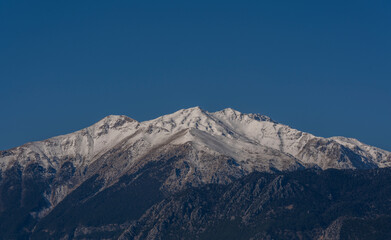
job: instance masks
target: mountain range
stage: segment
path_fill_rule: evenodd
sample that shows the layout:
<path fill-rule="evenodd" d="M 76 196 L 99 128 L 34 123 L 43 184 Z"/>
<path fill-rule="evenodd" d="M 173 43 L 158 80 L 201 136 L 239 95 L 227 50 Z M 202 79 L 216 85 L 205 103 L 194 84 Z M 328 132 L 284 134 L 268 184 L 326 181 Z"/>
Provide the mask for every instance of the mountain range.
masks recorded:
<path fill-rule="evenodd" d="M 355 139 L 343 137 L 322 138 L 300 131 L 279 123 L 262 114 L 244 114 L 230 108 L 215 112 L 209 112 L 197 107 L 177 111 L 149 121 L 139 122 L 126 116 L 110 115 L 93 125 L 79 131 L 41 141 L 28 143 L 18 147 L 0 152 L 0 236 L 5 239 L 328 239 L 391 236 L 387 231 L 391 216 L 389 210 L 391 192 L 388 184 L 390 178 L 391 152 L 367 145 Z M 368 235 L 350 231 L 361 224 L 372 228 Z"/>

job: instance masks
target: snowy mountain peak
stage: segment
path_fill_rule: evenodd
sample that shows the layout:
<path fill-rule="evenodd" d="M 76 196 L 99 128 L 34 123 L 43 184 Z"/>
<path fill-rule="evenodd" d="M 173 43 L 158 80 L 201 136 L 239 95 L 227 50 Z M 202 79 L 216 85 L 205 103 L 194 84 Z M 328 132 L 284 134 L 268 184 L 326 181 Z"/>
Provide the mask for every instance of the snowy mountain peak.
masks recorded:
<path fill-rule="evenodd" d="M 183 115 L 190 116 L 188 115 L 194 116 L 198 116 L 203 115 L 207 112 L 206 111 L 202 109 L 198 106 L 189 108 L 181 109 L 171 114 L 164 115 L 161 117 L 172 116 L 176 116 Z"/>
<path fill-rule="evenodd" d="M 257 113 L 254 114 L 254 113 L 245 114 L 238 111 L 234 109 L 230 108 L 226 108 L 226 109 L 212 113 L 214 116 L 222 118 L 240 121 L 244 121 L 248 122 L 252 120 L 261 121 L 268 121 L 270 122 L 277 123 L 270 118 L 270 117 Z"/>
<path fill-rule="evenodd" d="M 237 116 L 242 115 L 242 113 L 232 108 L 226 108 L 220 111 L 217 112 L 219 112 L 226 115 L 233 116 Z"/>
<path fill-rule="evenodd" d="M 357 140 L 340 137 L 330 138 L 317 137 L 275 122 L 268 117 L 260 114 L 245 114 L 231 108 L 215 112 L 208 112 L 197 107 L 182 110 L 147 121 L 139 122 L 123 115 L 109 115 L 91 126 L 72 133 L 55 137 L 42 141 L 28 143 L 16 148 L 0 152 L 0 181 L 3 176 L 12 176 L 16 173 L 23 173 L 23 179 L 29 179 L 32 171 L 37 171 L 37 176 L 46 176 L 51 190 L 43 196 L 51 207 L 34 214 L 43 216 L 85 181 L 95 176 L 104 182 L 103 190 L 121 180 L 123 175 L 139 177 L 138 173 L 147 172 L 152 168 L 160 172 L 158 176 L 164 176 L 162 188 L 173 193 L 188 186 L 199 186 L 205 183 L 229 183 L 233 179 L 241 177 L 254 171 L 266 172 L 283 171 L 291 171 L 308 167 L 345 169 L 391 167 L 391 153 L 362 143 Z"/>
<path fill-rule="evenodd" d="M 226 124 L 232 124 L 232 122 L 239 123 L 247 124 L 253 121 L 266 121 L 276 123 L 267 116 L 259 114 L 245 114 L 231 108 L 227 108 L 223 110 L 215 112 L 209 112 L 204 110 L 197 106 L 195 107 L 184 109 L 179 110 L 171 114 L 165 115 L 153 120 L 146 121 L 151 124 L 156 124 L 160 127 L 163 127 L 163 125 L 173 125 L 177 126 L 179 125 L 198 128 L 199 127 L 206 124 L 210 127 L 217 125 Z"/>
<path fill-rule="evenodd" d="M 362 143 L 357 140 L 342 137 L 324 138 L 315 136 L 272 121 L 269 117 L 258 114 L 245 114 L 230 108 L 215 112 L 208 112 L 197 107 L 177 111 L 149 121 L 139 122 L 123 115 L 109 115 L 91 126 L 72 133 L 55 137 L 42 141 L 29 143 L 19 147 L 5 151 L 0 151 L 0 181 L 6 201 L 0 202 L 1 207 L 8 202 L 10 206 L 16 206 L 12 212 L 27 209 L 21 221 L 26 223 L 26 216 L 37 219 L 53 216 L 57 220 L 59 211 L 71 211 L 70 217 L 83 215 L 83 208 L 90 209 L 92 214 L 103 198 L 104 205 L 98 209 L 111 209 L 112 205 L 120 204 L 117 211 L 122 217 L 123 205 L 136 204 L 128 210 L 132 212 L 140 205 L 128 201 L 133 196 L 140 201 L 148 202 L 153 198 L 180 191 L 190 187 L 198 187 L 204 184 L 227 184 L 254 171 L 265 172 L 288 171 L 313 167 L 324 169 L 332 168 L 345 169 L 391 167 L 391 153 Z M 129 222 L 122 225 L 105 225 L 104 229 L 122 228 L 137 229 L 138 225 Z M 276 184 L 269 185 L 281 195 L 282 178 L 276 178 Z M 301 189 L 289 185 L 286 192 L 295 194 Z M 83 232 L 90 233 L 89 228 L 79 228 L 72 236 Z M 264 192 L 249 185 L 240 185 L 254 192 Z M 27 208 L 29 201 L 36 202 L 39 207 Z M 111 204 L 105 200 L 112 197 L 116 200 Z M 264 185 L 264 177 L 262 183 L 258 182 L 253 186 Z M 16 196 L 9 201 L 6 196 Z M 41 226 L 51 225 L 44 221 Z M 158 188 L 159 192 L 150 191 Z M 37 194 L 30 194 L 38 189 Z M 49 239 L 60 239 L 53 236 Z M 42 229 L 40 224 L 36 229 Z M 115 197 L 112 193 L 120 194 Z M 247 192 L 244 196 L 248 200 Z M 72 203 L 76 205 L 66 205 Z"/>
<path fill-rule="evenodd" d="M 182 109 L 171 114 L 166 115 L 159 117 L 159 118 L 144 122 L 143 123 L 151 126 L 160 128 L 164 129 L 168 131 L 179 130 L 186 128 L 197 128 L 201 127 L 205 125 L 209 125 L 212 120 L 207 112 L 203 110 L 199 107 L 192 107 L 194 108 Z"/>
<path fill-rule="evenodd" d="M 100 126 L 105 126 L 110 128 L 114 128 L 119 127 L 127 123 L 136 122 L 138 122 L 137 121 L 127 116 L 123 115 L 111 115 L 107 116 L 102 119 L 95 124 L 93 125 Z"/>
<path fill-rule="evenodd" d="M 245 114 L 231 108 L 215 112 L 208 112 L 198 107 L 182 109 L 171 114 L 165 115 L 149 121 L 140 122 L 123 115 L 110 115 L 91 126 L 73 133 L 52 138 L 43 141 L 26 144 L 20 147 L 8 151 L 0 157 L 0 168 L 10 166 L 15 162 L 26 164 L 35 159 L 47 166 L 57 166 L 62 163 L 52 160 L 74 158 L 79 159 L 76 166 L 87 166 L 114 148 L 132 148 L 132 157 L 141 156 L 152 149 L 168 146 L 179 145 L 190 143 L 196 147 L 197 151 L 229 157 L 241 163 L 242 167 L 250 171 L 254 169 L 262 170 L 271 167 L 282 170 L 294 165 L 315 165 L 321 168 L 345 168 L 382 167 L 391 166 L 391 153 L 362 143 L 357 140 L 342 137 L 326 138 L 318 137 L 292 128 L 286 125 L 280 124 L 261 114 Z"/>

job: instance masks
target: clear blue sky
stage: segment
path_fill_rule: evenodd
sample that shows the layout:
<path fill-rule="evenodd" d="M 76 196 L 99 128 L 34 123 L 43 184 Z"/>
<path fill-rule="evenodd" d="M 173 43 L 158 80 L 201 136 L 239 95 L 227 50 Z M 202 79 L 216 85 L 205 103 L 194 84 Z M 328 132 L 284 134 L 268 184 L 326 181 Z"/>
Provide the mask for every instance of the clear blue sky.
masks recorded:
<path fill-rule="evenodd" d="M 125 114 L 139 121 L 146 120 L 184 108 L 199 106 L 211 112 L 230 106 L 242 112 L 258 112 L 298 129 L 326 137 L 337 135 L 357 138 L 366 143 L 391 150 L 391 1 L 333 1 L 114 1 L 38 1 L 0 0 L 0 134 L 0 149 L 7 149 L 28 142 L 71 132 L 90 125 L 109 114 Z"/>

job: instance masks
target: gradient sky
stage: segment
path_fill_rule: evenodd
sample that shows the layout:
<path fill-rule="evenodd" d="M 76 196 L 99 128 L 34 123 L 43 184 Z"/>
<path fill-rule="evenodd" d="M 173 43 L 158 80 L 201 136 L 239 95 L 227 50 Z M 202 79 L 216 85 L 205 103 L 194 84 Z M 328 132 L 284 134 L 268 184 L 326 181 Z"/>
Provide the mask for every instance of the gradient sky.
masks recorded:
<path fill-rule="evenodd" d="M 208 111 L 215 111 L 228 107 L 244 112 L 261 113 L 292 127 L 324 137 L 339 135 L 356 138 L 366 143 L 391 150 L 391 1 L 333 1 L 126 1 L 38 1 L 0 0 L 0 149 L 4 150 L 25 143 L 75 131 L 90 125 L 109 114 L 123 114 L 140 121 L 154 118 L 184 108 L 198 106 Z"/>

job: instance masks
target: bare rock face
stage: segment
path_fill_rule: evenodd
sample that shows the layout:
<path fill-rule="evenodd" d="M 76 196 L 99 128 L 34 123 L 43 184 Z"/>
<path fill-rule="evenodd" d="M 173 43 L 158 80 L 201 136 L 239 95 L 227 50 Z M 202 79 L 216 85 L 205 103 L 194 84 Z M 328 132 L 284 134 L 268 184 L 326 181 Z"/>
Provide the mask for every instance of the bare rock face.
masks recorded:
<path fill-rule="evenodd" d="M 261 173 L 254 173 L 226 185 L 207 185 L 200 188 L 193 188 L 167 198 L 151 207 L 138 221 L 134 222 L 120 235 L 119 239 L 259 239 L 388 239 L 391 235 L 390 227 L 391 211 L 391 206 L 386 196 L 391 196 L 390 179 L 390 169 L 378 170 L 329 170 L 325 171 L 309 170 L 273 174 Z M 383 188 L 381 194 L 385 198 L 379 198 L 378 188 Z M 350 184 L 353 182 L 360 183 L 360 185 Z"/>
<path fill-rule="evenodd" d="M 266 116 L 258 114 L 244 114 L 232 109 L 227 109 L 211 113 L 197 107 L 183 110 L 148 121 L 140 122 L 125 116 L 109 116 L 89 127 L 76 132 L 37 142 L 28 143 L 19 147 L 0 152 L 0 232 L 5 238 L 22 237 L 52 238 L 86 236 L 103 226 L 101 233 L 117 232 L 135 224 L 143 214 L 155 204 L 177 193 L 211 184 L 227 185 L 254 172 L 263 172 L 274 173 L 282 171 L 294 171 L 308 168 L 327 169 L 372 169 L 389 167 L 391 163 L 391 153 L 362 143 L 355 139 L 341 137 L 325 138 L 317 137 L 278 123 Z M 271 185 L 269 191 L 282 196 L 293 194 L 300 196 L 301 187 L 293 182 L 286 183 L 283 177 Z M 254 199 L 247 214 L 242 216 L 240 221 L 250 222 L 259 212 L 264 203 Z M 103 212 L 102 223 L 91 221 L 79 214 L 83 212 L 88 213 L 92 205 Z M 106 205 L 122 207 L 109 213 L 105 211 Z M 238 205 L 249 200 L 244 196 L 237 201 Z M 161 231 L 157 228 L 148 234 L 157 234 Z M 130 205 L 125 208 L 123 203 L 129 200 Z M 61 224 L 55 219 L 65 217 Z M 272 194 L 261 201 L 271 200 Z M 114 212 L 119 216 L 114 222 Z M 204 216 L 200 211 L 195 216 Z"/>
<path fill-rule="evenodd" d="M 341 239 L 340 233 L 343 225 L 343 223 L 346 218 L 347 217 L 340 217 L 334 221 L 324 230 L 324 234 L 321 237 L 321 239 L 328 240 L 332 240 L 336 239 L 337 240 Z"/>

